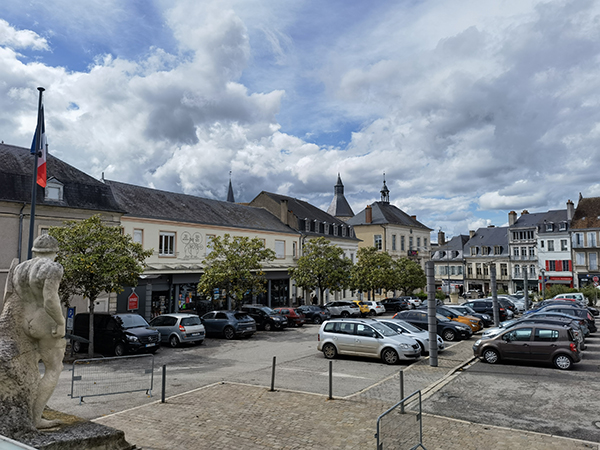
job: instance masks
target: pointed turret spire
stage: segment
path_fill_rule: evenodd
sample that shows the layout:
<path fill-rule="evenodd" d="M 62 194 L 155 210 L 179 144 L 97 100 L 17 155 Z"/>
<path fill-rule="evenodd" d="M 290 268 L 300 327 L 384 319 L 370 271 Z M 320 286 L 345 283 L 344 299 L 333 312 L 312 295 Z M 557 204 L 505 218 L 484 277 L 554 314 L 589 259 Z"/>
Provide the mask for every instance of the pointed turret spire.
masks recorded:
<path fill-rule="evenodd" d="M 338 173 L 337 183 L 334 187 L 334 197 L 327 211 L 331 215 L 341 220 L 347 220 L 354 216 L 352 209 L 345 198 L 344 193 L 344 186 L 342 182 L 340 174 Z"/>
<path fill-rule="evenodd" d="M 381 191 L 381 201 L 384 203 L 389 203 L 389 190 L 386 185 L 385 178 L 385 173 L 383 173 L 383 186 Z"/>
<path fill-rule="evenodd" d="M 234 196 L 231 179 L 231 174 L 232 172 L 230 170 L 229 175 L 229 184 L 228 189 L 227 202 L 235 203 Z"/>

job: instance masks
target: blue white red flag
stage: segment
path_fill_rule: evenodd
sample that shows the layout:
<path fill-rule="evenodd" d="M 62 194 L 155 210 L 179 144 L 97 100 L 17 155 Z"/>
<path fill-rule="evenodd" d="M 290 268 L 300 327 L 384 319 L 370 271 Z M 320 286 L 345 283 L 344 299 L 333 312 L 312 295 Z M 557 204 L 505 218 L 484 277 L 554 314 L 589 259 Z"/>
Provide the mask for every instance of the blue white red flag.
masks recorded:
<path fill-rule="evenodd" d="M 37 174 L 37 184 L 42 187 L 46 187 L 47 179 L 46 163 L 47 155 L 47 144 L 45 132 L 44 111 L 43 104 L 39 112 L 38 125 L 35 132 L 31 148 L 31 154 L 38 153 Z M 41 126 L 40 141 L 38 146 L 37 138 L 39 125 Z"/>

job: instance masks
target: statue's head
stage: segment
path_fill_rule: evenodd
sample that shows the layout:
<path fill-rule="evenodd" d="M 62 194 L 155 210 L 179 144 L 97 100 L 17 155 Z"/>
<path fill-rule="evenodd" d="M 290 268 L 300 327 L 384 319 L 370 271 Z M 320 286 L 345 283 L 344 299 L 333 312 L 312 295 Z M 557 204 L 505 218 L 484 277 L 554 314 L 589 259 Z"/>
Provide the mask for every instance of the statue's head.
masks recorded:
<path fill-rule="evenodd" d="M 54 259 L 59 249 L 58 241 L 53 237 L 47 234 L 42 234 L 34 240 L 32 251 L 39 257 L 44 257 Z"/>

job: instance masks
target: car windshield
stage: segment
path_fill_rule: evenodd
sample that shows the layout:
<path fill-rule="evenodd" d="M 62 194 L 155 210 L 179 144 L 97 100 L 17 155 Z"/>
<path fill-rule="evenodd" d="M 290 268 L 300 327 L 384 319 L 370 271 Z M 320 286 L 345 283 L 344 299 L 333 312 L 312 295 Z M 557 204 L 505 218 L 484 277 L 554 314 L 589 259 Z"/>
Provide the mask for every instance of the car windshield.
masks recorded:
<path fill-rule="evenodd" d="M 191 326 L 200 325 L 201 323 L 200 319 L 197 315 L 192 317 L 188 317 L 182 318 L 181 323 L 181 325 L 186 326 Z"/>
<path fill-rule="evenodd" d="M 436 314 L 436 317 L 439 322 L 451 322 L 451 320 L 444 316 L 440 314 Z"/>
<path fill-rule="evenodd" d="M 398 333 L 391 328 L 386 325 L 382 323 L 372 323 L 371 326 L 385 336 L 394 336 L 398 334 Z"/>
<path fill-rule="evenodd" d="M 519 319 L 511 319 L 513 320 L 508 320 L 504 322 L 499 324 L 499 328 L 507 328 L 518 322 Z"/>
<path fill-rule="evenodd" d="M 407 322 L 403 321 L 400 321 L 399 323 L 398 321 L 398 325 L 412 333 L 422 332 L 423 330 L 420 329 Z"/>
<path fill-rule="evenodd" d="M 243 321 L 247 321 L 250 319 L 251 319 L 247 314 L 243 313 L 235 313 L 234 316 L 237 320 Z"/>
<path fill-rule="evenodd" d="M 471 307 L 467 306 L 463 306 L 464 310 L 470 314 L 475 314 L 473 313 L 477 314 L 476 313 Z"/>
<path fill-rule="evenodd" d="M 128 315 L 119 315 L 114 317 L 120 322 L 124 329 L 139 327 L 146 327 L 149 325 L 146 321 L 142 316 L 135 314 Z"/>
<path fill-rule="evenodd" d="M 279 313 L 278 312 L 268 307 L 262 307 L 261 310 L 270 315 L 274 315 Z"/>

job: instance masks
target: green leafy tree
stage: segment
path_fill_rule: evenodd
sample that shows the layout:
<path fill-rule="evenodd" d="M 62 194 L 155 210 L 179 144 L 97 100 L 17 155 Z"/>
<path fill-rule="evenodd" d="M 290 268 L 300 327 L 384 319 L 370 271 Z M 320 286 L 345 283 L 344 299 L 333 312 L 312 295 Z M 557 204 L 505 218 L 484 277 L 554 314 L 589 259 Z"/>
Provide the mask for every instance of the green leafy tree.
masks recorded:
<path fill-rule="evenodd" d="M 89 338 L 90 342 L 88 350 L 91 358 L 94 351 L 94 304 L 100 293 L 121 293 L 124 285 L 136 286 L 141 273 L 144 271 L 144 260 L 152 254 L 152 250 L 145 251 L 141 245 L 133 242 L 131 236 L 123 234 L 121 227 L 103 224 L 100 216 L 96 215 L 81 221 L 66 221 L 62 227 L 51 227 L 48 233 L 59 241 L 59 250 L 56 261 L 64 267 L 64 274 L 59 291 L 62 300 L 67 306 L 72 295 L 80 295 L 88 299 L 90 316 Z"/>
<path fill-rule="evenodd" d="M 231 237 L 228 233 L 222 237 L 214 236 L 209 243 L 211 250 L 210 254 L 206 256 L 204 272 L 198 284 L 198 291 L 207 296 L 212 297 L 214 289 L 224 290 L 229 298 L 234 300 L 236 307 L 242 302 L 246 293 L 258 294 L 266 291 L 264 273 L 262 269 L 263 263 L 272 261 L 275 257 L 275 252 L 271 249 L 265 249 L 262 239 L 245 237 Z"/>
<path fill-rule="evenodd" d="M 324 299 L 324 290 L 337 291 L 344 289 L 348 286 L 352 264 L 350 260 L 345 257 L 343 250 L 323 237 L 318 238 L 307 241 L 303 248 L 303 255 L 298 259 L 297 267 L 288 269 L 289 274 L 295 281 L 297 286 L 307 290 L 318 290 L 320 295 L 319 298 Z"/>
<path fill-rule="evenodd" d="M 394 289 L 397 284 L 396 275 L 394 268 L 394 261 L 388 253 L 379 251 L 374 247 L 365 247 L 359 249 L 357 253 L 357 262 L 352 269 L 351 282 L 352 288 L 360 291 L 374 294 L 375 290 L 379 289 L 388 290 Z"/>
<path fill-rule="evenodd" d="M 416 262 L 407 258 L 401 258 L 393 262 L 397 289 L 403 291 L 405 295 L 411 294 L 415 289 L 425 289 L 427 281 L 425 273 L 421 266 Z"/>

